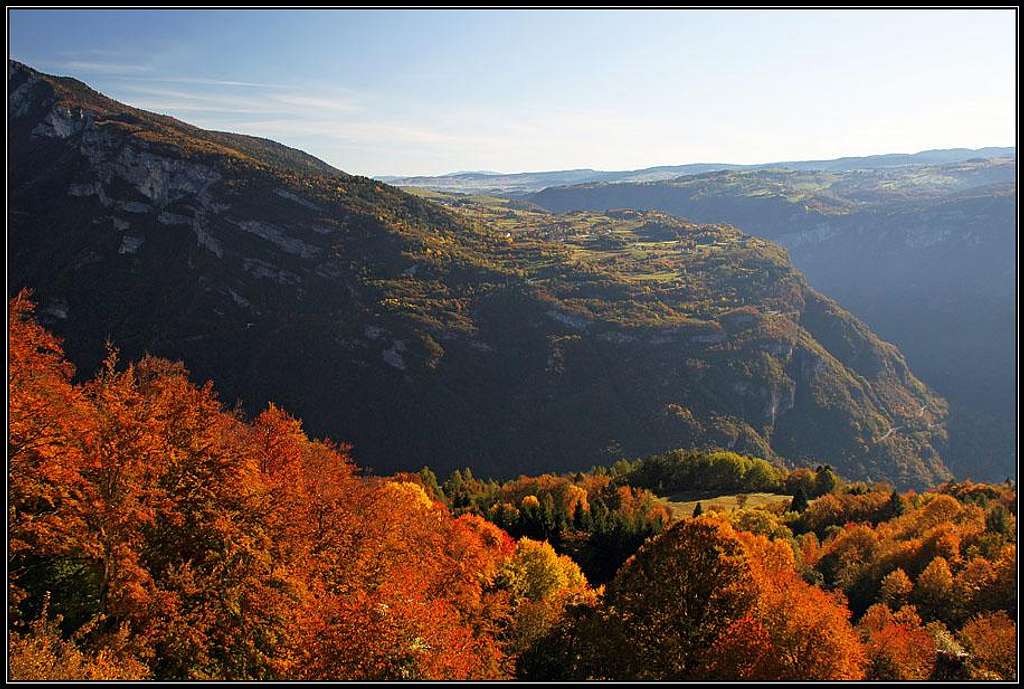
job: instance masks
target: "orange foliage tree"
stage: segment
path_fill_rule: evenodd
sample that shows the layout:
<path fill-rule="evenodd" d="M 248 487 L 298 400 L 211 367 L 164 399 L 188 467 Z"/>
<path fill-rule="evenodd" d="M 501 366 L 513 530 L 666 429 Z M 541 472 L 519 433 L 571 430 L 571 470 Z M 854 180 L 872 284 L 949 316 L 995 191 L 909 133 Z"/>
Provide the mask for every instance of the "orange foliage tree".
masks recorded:
<path fill-rule="evenodd" d="M 869 678 L 879 680 L 926 680 L 930 678 L 936 662 L 936 647 L 931 634 L 921 625 L 921 620 L 913 606 L 905 606 L 895 613 L 885 604 L 880 603 L 871 607 L 860 620 L 859 629 L 864 637 L 870 662 Z"/>
<path fill-rule="evenodd" d="M 516 554 L 516 545 L 501 529 L 475 516 L 454 517 L 415 483 L 358 477 L 344 446 L 307 438 L 298 421 L 272 404 L 250 423 L 223 408 L 209 384 L 197 388 L 182 366 L 150 357 L 122 366 L 112 349 L 96 378 L 77 386 L 57 341 L 32 320 L 32 304 L 24 293 L 10 302 L 10 397 L 9 474 L 11 666 L 14 678 L 309 679 L 476 679 L 508 677 L 512 667 L 518 593 L 499 576 Z M 590 590 L 581 574 L 571 580 L 575 592 Z"/>
<path fill-rule="evenodd" d="M 864 653 L 841 596 L 832 595 L 804 582 L 796 571 L 793 550 L 785 543 L 734 530 L 727 522 L 713 516 L 682 520 L 643 546 L 620 570 L 597 606 L 572 612 L 554 632 L 537 643 L 520 663 L 526 677 L 641 679 L 645 680 L 702 678 L 768 680 L 803 679 L 855 679 L 863 677 Z"/>
<path fill-rule="evenodd" d="M 966 649 L 973 654 L 972 662 L 976 679 L 996 679 L 1015 681 L 1018 676 L 1017 666 L 1018 662 L 1017 648 L 1016 627 L 1012 619 L 1003 610 L 976 616 L 964 625 L 958 636 Z"/>

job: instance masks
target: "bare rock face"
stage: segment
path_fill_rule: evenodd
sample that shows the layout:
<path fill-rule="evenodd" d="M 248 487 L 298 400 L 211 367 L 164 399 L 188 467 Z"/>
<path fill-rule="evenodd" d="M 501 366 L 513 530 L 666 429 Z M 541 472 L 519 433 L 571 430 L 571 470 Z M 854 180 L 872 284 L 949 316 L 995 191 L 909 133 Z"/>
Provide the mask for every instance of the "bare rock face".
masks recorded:
<path fill-rule="evenodd" d="M 255 220 L 234 221 L 228 220 L 244 231 L 255 235 L 272 243 L 287 253 L 305 258 L 312 258 L 322 254 L 321 249 L 311 245 L 295 237 L 289 235 L 286 228 Z"/>
<path fill-rule="evenodd" d="M 794 408 L 795 404 L 795 386 L 784 386 L 780 389 L 773 386 L 768 390 L 766 395 L 767 401 L 765 412 L 765 417 L 770 425 L 774 426 L 778 418 L 785 414 Z"/>
<path fill-rule="evenodd" d="M 104 182 L 109 183 L 116 179 L 124 182 L 137 191 L 155 207 L 163 208 L 183 198 L 202 197 L 209 187 L 221 179 L 221 175 L 205 165 L 171 159 L 145 151 L 139 151 L 130 146 L 123 147 L 114 159 L 105 159 L 108 150 L 101 146 L 106 142 L 102 141 L 83 141 L 82 151 L 96 166 L 96 171 Z"/>
<path fill-rule="evenodd" d="M 8 120 L 24 118 L 36 103 L 33 92 L 42 80 L 34 71 L 29 70 L 19 63 L 10 63 L 9 67 L 13 76 L 20 78 L 20 83 L 8 92 Z"/>

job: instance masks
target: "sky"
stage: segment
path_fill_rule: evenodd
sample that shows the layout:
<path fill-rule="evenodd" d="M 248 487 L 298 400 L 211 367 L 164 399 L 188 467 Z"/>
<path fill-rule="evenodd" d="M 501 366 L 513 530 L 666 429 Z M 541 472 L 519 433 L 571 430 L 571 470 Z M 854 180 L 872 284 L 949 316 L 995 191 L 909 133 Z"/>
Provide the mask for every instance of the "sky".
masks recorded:
<path fill-rule="evenodd" d="M 716 10 L 620 11 L 480 10 L 390 11 L 10 10 L 8 14 L 9 56 L 43 72 L 73 76 L 117 100 L 208 128 L 264 136 L 306 151 L 349 173 L 370 175 L 428 175 L 470 170 L 510 172 L 587 168 L 615 170 L 700 162 L 758 163 L 948 148 L 1016 145 L 1015 11 Z"/>

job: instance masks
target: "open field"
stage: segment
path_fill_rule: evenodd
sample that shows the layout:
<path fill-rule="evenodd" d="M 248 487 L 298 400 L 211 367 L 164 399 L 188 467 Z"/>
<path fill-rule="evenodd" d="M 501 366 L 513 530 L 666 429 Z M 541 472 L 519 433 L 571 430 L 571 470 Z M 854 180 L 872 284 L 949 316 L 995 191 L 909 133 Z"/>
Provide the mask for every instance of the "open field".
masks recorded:
<path fill-rule="evenodd" d="M 724 495 L 689 493 L 683 493 L 661 498 L 663 502 L 671 508 L 674 518 L 688 517 L 692 515 L 695 505 L 700 502 L 704 511 L 719 510 L 728 512 L 737 509 L 745 508 L 749 509 L 753 508 L 788 504 L 792 496 L 769 493 L 747 493 Z"/>

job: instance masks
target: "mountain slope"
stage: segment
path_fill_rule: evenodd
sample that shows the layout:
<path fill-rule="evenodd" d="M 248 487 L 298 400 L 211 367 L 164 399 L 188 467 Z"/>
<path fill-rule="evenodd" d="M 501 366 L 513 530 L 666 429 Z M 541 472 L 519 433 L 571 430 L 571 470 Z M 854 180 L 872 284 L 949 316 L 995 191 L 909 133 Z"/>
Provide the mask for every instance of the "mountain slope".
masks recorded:
<path fill-rule="evenodd" d="M 547 189 L 527 199 L 552 211 L 599 210 L 623 207 L 660 210 L 703 222 L 727 222 L 783 245 L 814 286 L 840 301 L 905 352 L 914 370 L 953 404 L 951 450 L 947 458 L 958 475 L 998 481 L 1015 472 L 1012 446 L 1015 420 L 1013 405 L 1013 291 L 1016 205 L 1015 160 L 998 158 L 947 164 L 849 172 L 806 172 L 787 170 L 712 173 L 647 184 L 588 185 Z"/>
<path fill-rule="evenodd" d="M 250 411 L 273 399 L 302 418 L 312 432 L 353 442 L 356 461 L 382 471 L 431 465 L 441 470 L 468 465 L 498 475 L 587 467 L 598 461 L 691 445 L 718 445 L 798 463 L 832 462 L 850 477 L 888 478 L 910 486 L 948 477 L 943 461 L 945 403 L 913 377 L 900 353 L 807 284 L 778 247 L 725 226 L 693 224 L 655 213 L 578 214 L 567 218 L 502 200 L 434 195 L 425 200 L 367 178 L 346 175 L 304 154 L 266 141 L 204 130 L 115 103 L 72 80 L 52 78 L 12 62 L 9 86 L 9 260 L 11 288 L 33 287 L 46 325 L 64 337 L 68 355 L 87 373 L 100 360 L 108 337 L 132 358 L 145 351 L 183 360 L 199 379 L 214 378 L 228 400 L 241 399 Z"/>
<path fill-rule="evenodd" d="M 680 176 L 730 170 L 753 170 L 777 168 L 806 171 L 843 171 L 897 167 L 911 165 L 955 163 L 977 158 L 1015 157 L 1015 148 L 989 147 L 980 149 L 948 149 L 924 151 L 914 154 L 890 154 L 811 161 L 791 161 L 749 165 L 721 163 L 700 163 L 671 166 L 659 166 L 629 171 L 603 171 L 588 169 L 517 173 L 464 172 L 438 176 L 385 176 L 378 178 L 393 185 L 461 193 L 491 193 L 517 196 L 540 191 L 546 188 L 593 183 L 635 183 L 671 180 Z"/>

